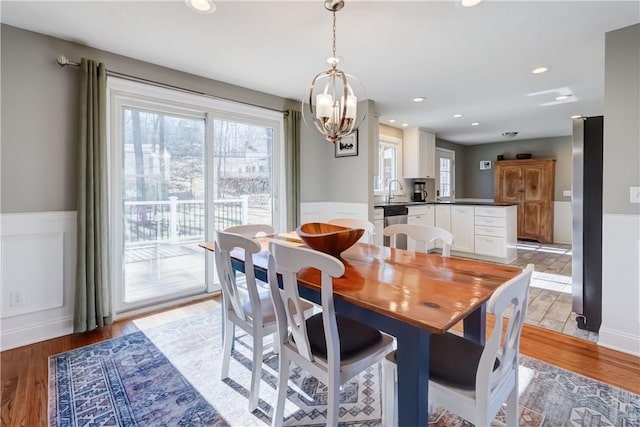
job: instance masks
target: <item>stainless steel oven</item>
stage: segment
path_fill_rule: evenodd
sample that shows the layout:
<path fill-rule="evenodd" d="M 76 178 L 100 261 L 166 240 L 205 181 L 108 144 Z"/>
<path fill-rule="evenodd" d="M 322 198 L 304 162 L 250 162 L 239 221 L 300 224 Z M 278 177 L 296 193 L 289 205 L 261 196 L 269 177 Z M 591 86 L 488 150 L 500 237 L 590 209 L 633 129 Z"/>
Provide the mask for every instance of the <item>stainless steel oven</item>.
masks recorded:
<path fill-rule="evenodd" d="M 384 206 L 384 226 L 386 227 L 393 224 L 407 224 L 408 216 L 408 208 L 404 205 L 390 205 L 388 206 Z M 405 234 L 398 234 L 396 237 L 396 247 L 402 249 L 407 249 L 407 240 Z M 385 236 L 383 242 L 384 246 L 390 246 L 390 237 Z"/>

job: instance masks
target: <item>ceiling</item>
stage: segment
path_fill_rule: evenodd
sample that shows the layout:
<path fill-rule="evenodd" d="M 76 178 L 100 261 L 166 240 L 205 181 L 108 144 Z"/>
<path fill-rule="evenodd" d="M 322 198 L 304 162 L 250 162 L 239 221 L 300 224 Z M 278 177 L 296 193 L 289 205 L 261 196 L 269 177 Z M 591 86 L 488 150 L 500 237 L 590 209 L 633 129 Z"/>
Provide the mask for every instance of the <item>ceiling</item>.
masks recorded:
<path fill-rule="evenodd" d="M 571 134 L 571 115 L 603 115 L 604 101 L 604 33 L 640 22 L 640 1 L 485 1 L 472 8 L 463 8 L 453 1 L 349 1 L 337 15 L 337 55 L 342 58 L 340 68 L 358 78 L 377 107 L 382 124 L 396 118 L 396 128 L 405 123 L 433 130 L 441 139 L 464 144 L 474 144 L 501 141 L 503 132 L 518 131 L 518 140 Z M 329 67 L 324 60 L 331 55 L 331 15 L 320 1 L 218 1 L 215 14 L 198 15 L 179 1 L 1 1 L 1 22 L 156 64 L 291 99 L 301 99 L 313 75 Z M 535 75 L 530 71 L 537 66 L 550 67 L 547 73 Z M 571 93 L 569 100 L 555 101 L 555 96 Z M 426 101 L 415 104 L 411 98 L 424 95 Z"/>

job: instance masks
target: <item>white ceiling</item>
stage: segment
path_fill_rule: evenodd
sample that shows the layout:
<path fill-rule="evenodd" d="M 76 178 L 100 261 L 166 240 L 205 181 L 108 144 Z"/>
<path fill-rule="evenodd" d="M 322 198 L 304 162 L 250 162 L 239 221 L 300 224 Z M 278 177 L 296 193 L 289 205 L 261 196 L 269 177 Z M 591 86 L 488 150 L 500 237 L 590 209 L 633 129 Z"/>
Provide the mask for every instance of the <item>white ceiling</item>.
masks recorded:
<path fill-rule="evenodd" d="M 439 138 L 468 145 L 503 140 L 502 131 L 519 131 L 518 140 L 571 134 L 571 115 L 580 114 L 587 116 L 603 114 L 605 33 L 640 22 L 640 1 L 485 1 L 472 8 L 462 8 L 452 1 L 347 1 L 344 9 L 337 14 L 337 55 L 343 58 L 339 68 L 358 77 L 377 106 L 382 124 L 397 118 L 396 127 L 404 122 L 436 131 Z M 1 22 L 65 39 L 126 56 L 291 99 L 301 99 L 313 75 L 329 67 L 324 60 L 331 55 L 331 16 L 321 1 L 217 1 L 217 12 L 199 16 L 179 1 L 1 1 Z M 539 76 L 529 73 L 536 66 L 549 66 L 550 71 Z M 568 101 L 558 102 L 553 99 L 564 92 L 574 94 Z M 415 96 L 426 96 L 426 102 L 412 103 Z M 451 117 L 459 112 L 463 118 Z"/>

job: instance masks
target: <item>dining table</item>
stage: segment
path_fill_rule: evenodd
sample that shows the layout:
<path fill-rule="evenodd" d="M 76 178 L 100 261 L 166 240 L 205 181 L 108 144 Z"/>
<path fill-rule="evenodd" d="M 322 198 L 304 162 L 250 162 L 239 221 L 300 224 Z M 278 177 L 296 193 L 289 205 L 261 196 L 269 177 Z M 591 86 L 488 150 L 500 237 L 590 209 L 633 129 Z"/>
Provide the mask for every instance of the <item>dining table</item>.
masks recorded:
<path fill-rule="evenodd" d="M 457 257 L 444 257 L 436 253 L 425 253 L 361 243 L 357 243 L 339 255 L 346 268 L 344 275 L 333 280 L 334 301 L 336 312 L 378 329 L 395 337 L 396 342 L 398 425 L 427 427 L 428 421 L 429 347 L 431 334 L 443 334 L 462 320 L 464 337 L 484 345 L 486 322 L 486 303 L 496 289 L 523 271 L 517 267 Z M 268 246 L 272 240 L 298 246 L 306 246 L 294 231 L 255 238 L 263 250 L 252 256 L 256 278 L 267 282 Z M 321 277 L 318 270 L 307 268 L 298 274 L 300 296 L 320 304 Z M 244 252 L 234 251 L 232 255 L 233 270 L 244 272 Z M 201 245 L 205 249 L 214 250 L 214 242 L 208 242 Z"/>

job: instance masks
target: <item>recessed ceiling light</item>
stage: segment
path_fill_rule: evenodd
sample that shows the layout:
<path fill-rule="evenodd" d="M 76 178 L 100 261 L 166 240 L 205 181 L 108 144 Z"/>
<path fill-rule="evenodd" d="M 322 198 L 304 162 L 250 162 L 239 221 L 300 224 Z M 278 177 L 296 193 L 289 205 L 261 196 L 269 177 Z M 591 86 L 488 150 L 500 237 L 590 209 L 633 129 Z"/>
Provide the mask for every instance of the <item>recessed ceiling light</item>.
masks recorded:
<path fill-rule="evenodd" d="M 477 122 L 473 122 L 472 124 L 471 122 L 471 126 L 477 126 L 481 123 Z"/>
<path fill-rule="evenodd" d="M 555 98 L 556 101 L 560 101 L 568 99 L 572 96 L 570 95 L 562 95 Z"/>
<path fill-rule="evenodd" d="M 396 121 L 396 119 L 389 119 L 388 121 L 391 123 L 395 123 Z"/>
<path fill-rule="evenodd" d="M 422 102 L 427 98 L 423 97 L 415 97 L 414 99 L 413 97 L 413 102 L 419 103 L 417 102 Z"/>
<path fill-rule="evenodd" d="M 453 117 L 456 118 L 461 118 L 462 116 L 462 114 L 454 114 Z"/>
<path fill-rule="evenodd" d="M 540 74 L 544 73 L 548 71 L 548 68 L 546 67 L 537 67 L 530 72 L 533 74 Z"/>
<path fill-rule="evenodd" d="M 403 123 L 402 126 L 404 127 L 408 127 L 408 123 Z"/>
<path fill-rule="evenodd" d="M 463 7 L 471 7 L 475 6 L 481 2 L 483 0 L 461 0 L 459 4 Z"/>
<path fill-rule="evenodd" d="M 205 14 L 210 14 L 216 12 L 216 7 L 215 3 L 211 0 L 185 0 L 185 3 L 189 8 L 198 13 Z"/>
<path fill-rule="evenodd" d="M 578 119 L 583 117 L 580 115 L 574 115 L 570 117 L 573 119 Z"/>

